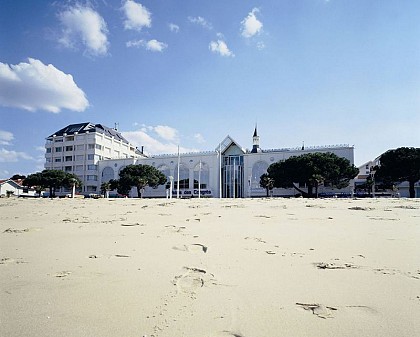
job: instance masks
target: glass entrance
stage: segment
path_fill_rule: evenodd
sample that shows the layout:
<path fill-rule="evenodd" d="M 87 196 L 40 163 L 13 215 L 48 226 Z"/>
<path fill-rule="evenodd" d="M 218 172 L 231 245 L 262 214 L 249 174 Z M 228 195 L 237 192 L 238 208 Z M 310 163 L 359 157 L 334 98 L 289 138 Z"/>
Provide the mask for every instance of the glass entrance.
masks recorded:
<path fill-rule="evenodd" d="M 224 157 L 222 170 L 223 198 L 243 198 L 243 156 L 233 155 Z"/>

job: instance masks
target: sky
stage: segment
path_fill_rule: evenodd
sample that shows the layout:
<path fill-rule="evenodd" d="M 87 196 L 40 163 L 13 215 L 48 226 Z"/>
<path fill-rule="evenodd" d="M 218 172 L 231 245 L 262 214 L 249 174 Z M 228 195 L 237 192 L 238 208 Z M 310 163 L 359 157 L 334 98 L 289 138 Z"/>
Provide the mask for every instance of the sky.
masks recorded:
<path fill-rule="evenodd" d="M 0 178 L 7 178 L 15 174 L 30 174 L 43 169 L 46 137 L 72 123 L 91 122 L 117 128 L 126 138 L 149 154 L 176 153 L 178 145 L 182 152 L 214 150 L 228 134 L 244 148 L 252 148 L 252 134 L 257 124 L 261 149 L 290 148 L 343 144 L 354 146 L 355 164 L 359 166 L 390 149 L 406 146 L 420 148 L 420 1 L 401 0 L 121 0 L 62 1 L 32 0 L 1 0 L 0 5 Z"/>

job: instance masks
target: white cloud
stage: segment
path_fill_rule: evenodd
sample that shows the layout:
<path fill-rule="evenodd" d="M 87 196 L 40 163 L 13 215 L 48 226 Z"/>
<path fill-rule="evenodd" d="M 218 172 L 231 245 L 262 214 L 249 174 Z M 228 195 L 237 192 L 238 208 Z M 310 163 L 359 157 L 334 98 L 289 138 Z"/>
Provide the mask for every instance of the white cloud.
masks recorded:
<path fill-rule="evenodd" d="M 169 23 L 168 26 L 171 32 L 173 32 L 178 33 L 180 29 L 181 28 L 177 25 L 172 23 Z"/>
<path fill-rule="evenodd" d="M 80 5 L 77 5 L 58 14 L 58 17 L 63 27 L 62 36 L 58 41 L 64 46 L 70 48 L 76 48 L 80 43 L 86 47 L 86 52 L 92 55 L 106 55 L 108 50 L 109 44 L 107 37 L 108 30 L 104 19 L 95 11 L 89 7 L 84 7 Z"/>
<path fill-rule="evenodd" d="M 220 54 L 221 56 L 228 57 L 234 57 L 234 55 L 229 49 L 225 42 L 221 40 L 216 40 L 218 41 L 211 41 L 209 45 L 209 48 L 212 52 Z"/>
<path fill-rule="evenodd" d="M 6 131 L 0 130 L 0 145 L 11 145 L 11 141 L 15 138 L 14 137 L 13 133 Z"/>
<path fill-rule="evenodd" d="M 142 145 L 146 154 L 156 154 L 177 153 L 178 149 L 178 144 L 180 143 L 178 130 L 175 129 L 169 126 L 164 126 L 160 125 L 156 126 L 150 126 L 142 125 L 140 130 L 123 132 L 123 136 L 140 149 Z M 184 153 L 187 152 L 193 152 L 198 151 L 195 149 L 180 147 L 180 151 Z"/>
<path fill-rule="evenodd" d="M 84 93 L 76 84 L 70 74 L 66 74 L 56 68 L 52 64 L 46 65 L 35 59 L 29 58 L 27 63 L 23 62 L 16 65 L 9 65 L 0 62 L 0 105 L 11 107 L 15 107 L 31 111 L 42 110 L 57 113 L 64 109 L 76 111 L 83 111 L 90 105 Z"/>
<path fill-rule="evenodd" d="M 127 47 L 142 47 L 146 49 L 147 50 L 154 52 L 161 52 L 168 47 L 168 45 L 162 42 L 161 42 L 154 39 L 148 41 L 142 40 L 136 40 L 128 41 L 126 44 Z"/>
<path fill-rule="evenodd" d="M 210 23 L 204 18 L 200 16 L 196 17 L 188 17 L 188 20 L 192 23 L 197 24 L 209 30 L 212 30 L 213 28 L 211 23 Z"/>
<path fill-rule="evenodd" d="M 165 126 L 159 125 L 155 127 L 154 126 L 154 131 L 162 138 L 169 141 L 177 141 L 178 139 L 178 131 L 175 129 L 169 126 Z"/>
<path fill-rule="evenodd" d="M 127 0 L 124 4 L 121 9 L 125 12 L 126 19 L 124 22 L 124 28 L 127 30 L 135 30 L 140 31 L 144 27 L 151 27 L 151 13 L 146 7 L 141 4 L 131 0 Z"/>
<path fill-rule="evenodd" d="M 260 50 L 266 49 L 265 48 L 265 43 L 261 41 L 260 40 L 257 44 L 257 48 Z"/>
<path fill-rule="evenodd" d="M 10 172 L 7 170 L 0 170 L 0 179 L 3 179 L 4 177 L 8 177 L 10 176 Z"/>
<path fill-rule="evenodd" d="M 1 148 L 0 151 L 0 162 L 17 162 L 21 159 L 28 160 L 33 160 L 33 157 L 23 152 L 10 151 L 3 148 Z"/>
<path fill-rule="evenodd" d="M 194 138 L 197 142 L 201 144 L 204 143 L 205 143 L 205 139 L 204 138 L 200 133 L 196 133 L 195 135 L 194 133 Z"/>
<path fill-rule="evenodd" d="M 259 9 L 255 7 L 241 23 L 242 25 L 242 36 L 246 38 L 250 38 L 256 35 L 261 33 L 263 25 L 262 22 L 257 19 L 256 15 L 259 11 Z"/>

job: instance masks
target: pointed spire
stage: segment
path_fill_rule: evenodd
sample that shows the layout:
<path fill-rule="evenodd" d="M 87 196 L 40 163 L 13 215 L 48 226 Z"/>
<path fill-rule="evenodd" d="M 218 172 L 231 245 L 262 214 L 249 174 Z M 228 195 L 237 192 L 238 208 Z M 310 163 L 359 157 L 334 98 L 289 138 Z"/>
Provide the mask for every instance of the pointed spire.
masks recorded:
<path fill-rule="evenodd" d="M 256 124 L 254 131 L 253 137 L 258 137 L 257 132 L 257 126 Z"/>

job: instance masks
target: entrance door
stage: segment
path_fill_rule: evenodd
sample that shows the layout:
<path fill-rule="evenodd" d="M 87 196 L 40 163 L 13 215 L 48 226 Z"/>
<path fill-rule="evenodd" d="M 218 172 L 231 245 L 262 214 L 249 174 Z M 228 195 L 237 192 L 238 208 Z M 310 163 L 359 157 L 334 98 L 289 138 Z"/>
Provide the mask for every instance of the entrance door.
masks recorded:
<path fill-rule="evenodd" d="M 243 196 L 243 156 L 237 155 L 233 155 L 224 157 L 224 164 L 222 168 L 223 186 L 223 198 L 242 198 Z"/>

